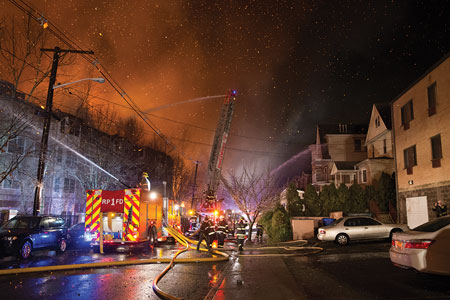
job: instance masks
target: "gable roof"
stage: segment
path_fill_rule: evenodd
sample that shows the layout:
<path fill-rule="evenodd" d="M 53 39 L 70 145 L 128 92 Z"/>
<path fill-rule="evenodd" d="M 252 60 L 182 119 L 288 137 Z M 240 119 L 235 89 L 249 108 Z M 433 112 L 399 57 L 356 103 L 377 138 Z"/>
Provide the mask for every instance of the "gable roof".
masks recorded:
<path fill-rule="evenodd" d="M 389 103 L 377 103 L 375 104 L 374 104 L 382 119 L 387 129 L 390 130 L 392 129 L 391 114 L 391 107 Z"/>
<path fill-rule="evenodd" d="M 366 124 L 356 124 L 351 123 L 347 124 L 319 124 L 318 127 L 318 131 L 321 143 L 325 142 L 325 136 L 328 134 L 367 134 L 368 125 Z"/>

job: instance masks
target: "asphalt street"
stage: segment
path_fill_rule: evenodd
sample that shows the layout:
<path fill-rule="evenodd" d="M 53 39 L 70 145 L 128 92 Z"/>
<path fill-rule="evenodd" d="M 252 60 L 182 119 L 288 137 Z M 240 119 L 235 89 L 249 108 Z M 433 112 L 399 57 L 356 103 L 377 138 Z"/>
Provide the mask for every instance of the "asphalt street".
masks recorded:
<path fill-rule="evenodd" d="M 160 282 L 159 287 L 170 294 L 185 299 L 319 299 L 450 299 L 450 277 L 426 275 L 393 266 L 390 262 L 388 252 L 390 245 L 387 241 L 353 243 L 346 247 L 340 247 L 332 243 L 319 243 L 324 249 L 322 253 L 303 256 L 283 257 L 236 256 L 234 251 L 230 262 L 176 264 Z M 35 273 L 19 275 L 0 276 L 1 299 L 158 299 L 152 288 L 152 280 L 165 268 L 166 264 L 143 265 L 45 273 Z M 57 256 L 51 251 L 36 253 L 31 261 L 16 261 L 13 257 L 0 260 L 0 268 L 21 267 L 62 263 L 166 257 L 173 255 L 180 246 L 166 245 L 153 251 L 134 251 L 126 250 L 119 253 L 112 251 L 103 256 L 86 250 L 72 250 L 61 256 Z M 209 256 L 207 254 L 190 251 L 184 256 L 194 257 Z M 242 254 L 258 254 L 259 251 L 248 246 Z"/>

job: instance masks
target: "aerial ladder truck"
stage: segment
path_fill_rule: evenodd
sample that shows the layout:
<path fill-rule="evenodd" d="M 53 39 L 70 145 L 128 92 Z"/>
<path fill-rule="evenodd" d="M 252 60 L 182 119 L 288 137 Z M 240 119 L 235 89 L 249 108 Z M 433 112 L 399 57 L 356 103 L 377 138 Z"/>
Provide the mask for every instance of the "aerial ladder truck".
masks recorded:
<path fill-rule="evenodd" d="M 216 129 L 207 169 L 208 173 L 208 177 L 206 193 L 205 197 L 202 202 L 200 209 L 204 211 L 214 211 L 218 209 L 217 191 L 220 181 L 221 172 L 228 138 L 230 130 L 234 107 L 237 94 L 236 90 L 230 90 L 225 98 Z"/>

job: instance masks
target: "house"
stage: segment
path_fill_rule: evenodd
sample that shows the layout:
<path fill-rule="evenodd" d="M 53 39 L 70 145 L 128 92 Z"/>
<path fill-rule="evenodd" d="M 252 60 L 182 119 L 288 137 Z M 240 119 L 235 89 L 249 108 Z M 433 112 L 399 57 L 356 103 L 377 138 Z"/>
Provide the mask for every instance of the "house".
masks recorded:
<path fill-rule="evenodd" d="M 393 122 L 392 126 L 395 149 L 395 154 L 398 195 L 397 202 L 400 222 L 406 222 L 410 227 L 414 227 L 436 217 L 432 209 L 435 202 L 440 200 L 450 206 L 450 120 L 449 116 L 450 108 L 450 54 L 441 60 L 419 78 L 408 88 L 392 101 Z"/>
<path fill-rule="evenodd" d="M 371 116 L 364 145 L 367 149 L 367 158 L 355 165 L 355 169 L 357 169 L 357 183 L 364 185 L 372 185 L 374 181 L 379 179 L 380 175 L 384 172 L 391 175 L 395 169 L 394 165 L 392 139 L 391 111 L 389 103 L 384 103 L 382 104 L 374 104 L 372 108 Z"/>
<path fill-rule="evenodd" d="M 350 161 L 353 166 L 367 157 L 367 151 L 364 145 L 367 129 L 367 125 L 351 124 L 323 124 L 317 126 L 316 139 L 316 143 L 309 146 L 312 158 L 312 184 L 317 190 L 321 190 L 322 186 L 334 183 L 348 181 L 349 184 L 353 183 L 356 179 L 357 170 L 340 169 L 343 167 L 347 168 Z M 345 161 L 345 165 L 340 163 Z"/>

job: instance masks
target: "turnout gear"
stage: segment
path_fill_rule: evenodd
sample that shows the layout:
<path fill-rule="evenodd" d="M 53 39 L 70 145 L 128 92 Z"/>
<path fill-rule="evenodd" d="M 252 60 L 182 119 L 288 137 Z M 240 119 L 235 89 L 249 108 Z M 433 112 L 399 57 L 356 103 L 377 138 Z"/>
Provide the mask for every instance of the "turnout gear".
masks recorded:
<path fill-rule="evenodd" d="M 228 225 L 229 224 L 225 221 L 223 216 L 220 216 L 220 221 L 218 222 L 216 231 L 218 236 L 218 247 L 223 249 L 225 237 L 229 230 Z"/>
<path fill-rule="evenodd" d="M 213 240 L 212 238 L 214 237 L 213 234 L 215 233 L 213 224 L 209 219 L 207 216 L 201 224 L 200 230 L 199 241 L 197 245 L 197 250 L 199 250 L 200 245 L 203 240 L 205 240 L 208 250 L 212 249 L 210 244 L 211 244 Z"/>
<path fill-rule="evenodd" d="M 236 234 L 238 245 L 239 250 L 242 251 L 246 235 L 246 225 L 242 219 L 241 219 L 236 228 Z"/>
<path fill-rule="evenodd" d="M 257 238 L 261 243 L 262 241 L 263 233 L 264 229 L 262 225 L 258 223 L 256 227 L 257 231 Z"/>
<path fill-rule="evenodd" d="M 448 215 L 447 214 L 447 206 L 445 204 L 444 205 L 440 199 L 437 203 L 435 203 L 433 208 L 431 209 L 434 211 L 436 211 L 436 216 L 437 218 Z"/>

